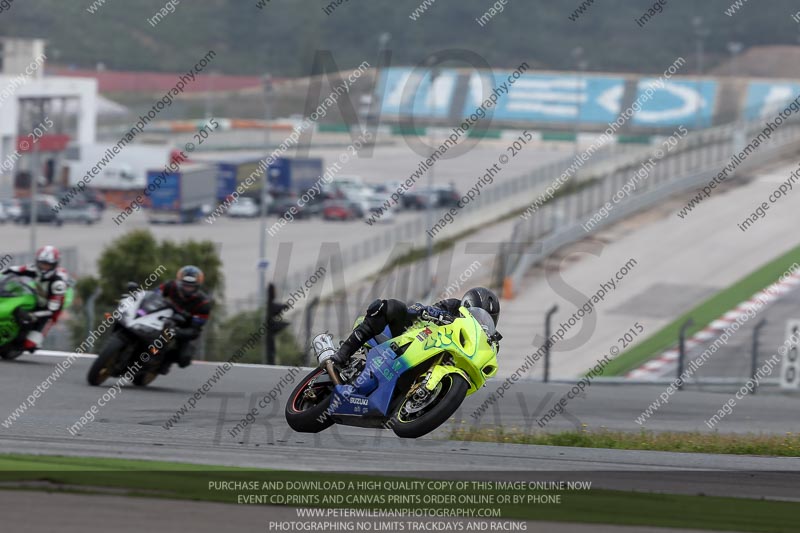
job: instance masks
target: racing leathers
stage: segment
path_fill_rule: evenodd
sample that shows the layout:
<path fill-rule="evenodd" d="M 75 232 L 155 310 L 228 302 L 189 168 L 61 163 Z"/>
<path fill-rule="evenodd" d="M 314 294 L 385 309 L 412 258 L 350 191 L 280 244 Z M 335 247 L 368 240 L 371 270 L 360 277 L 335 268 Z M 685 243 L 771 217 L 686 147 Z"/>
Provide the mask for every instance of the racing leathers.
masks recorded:
<path fill-rule="evenodd" d="M 175 325 L 174 332 L 177 343 L 176 357 L 179 367 L 183 368 L 190 365 L 196 348 L 195 341 L 200 335 L 203 327 L 209 318 L 211 306 L 211 300 L 205 292 L 198 290 L 191 294 L 184 294 L 179 290 L 175 280 L 171 280 L 160 285 L 159 289 L 163 296 L 169 300 L 176 313 L 174 317 Z M 167 370 L 168 365 L 161 370 Z"/>
<path fill-rule="evenodd" d="M 417 303 L 410 306 L 397 299 L 375 300 L 367 307 L 363 321 L 355 328 L 339 348 L 332 359 L 341 365 L 345 365 L 350 358 L 366 341 L 382 332 L 388 326 L 392 337 L 398 336 L 411 326 L 416 319 L 422 314 L 435 318 L 457 317 L 462 300 L 455 298 L 450 298 L 436 302 L 432 307 Z"/>
<path fill-rule="evenodd" d="M 69 282 L 69 275 L 65 269 L 59 267 L 49 271 L 40 270 L 36 265 L 21 265 L 9 267 L 3 270 L 3 274 L 11 273 L 36 279 L 38 292 L 37 305 L 36 309 L 31 313 L 34 319 L 32 327 L 28 332 L 23 343 L 23 349 L 32 352 L 41 347 L 45 334 L 59 318 L 62 311 Z"/>

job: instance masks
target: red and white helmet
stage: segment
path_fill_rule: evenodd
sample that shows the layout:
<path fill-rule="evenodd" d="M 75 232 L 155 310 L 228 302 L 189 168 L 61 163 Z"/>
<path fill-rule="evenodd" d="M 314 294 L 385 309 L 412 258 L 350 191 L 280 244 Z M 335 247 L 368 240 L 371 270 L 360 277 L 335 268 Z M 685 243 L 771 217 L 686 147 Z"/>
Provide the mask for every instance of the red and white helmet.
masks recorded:
<path fill-rule="evenodd" d="M 51 245 L 47 245 L 40 248 L 36 253 L 36 266 L 44 279 L 51 277 L 56 274 L 56 270 L 59 264 L 60 258 L 60 253 L 58 249 Z"/>

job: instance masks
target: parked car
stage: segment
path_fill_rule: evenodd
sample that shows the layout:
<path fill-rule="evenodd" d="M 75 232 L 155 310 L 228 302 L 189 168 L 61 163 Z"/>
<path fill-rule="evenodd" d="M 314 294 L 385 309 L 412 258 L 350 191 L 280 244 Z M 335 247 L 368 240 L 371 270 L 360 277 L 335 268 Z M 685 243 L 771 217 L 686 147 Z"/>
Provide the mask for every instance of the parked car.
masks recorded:
<path fill-rule="evenodd" d="M 61 219 L 60 212 L 56 212 L 53 208 L 55 205 L 55 201 L 47 198 L 41 198 L 37 200 L 36 209 L 36 219 L 37 223 L 45 223 L 60 226 L 63 224 L 63 220 Z M 30 199 L 20 199 L 20 214 L 15 218 L 15 222 L 21 224 L 30 224 L 32 219 L 31 206 L 32 203 Z"/>
<path fill-rule="evenodd" d="M 363 218 L 368 211 L 367 201 L 365 199 L 360 201 L 344 200 L 352 211 L 355 213 L 356 218 Z"/>
<path fill-rule="evenodd" d="M 258 217 L 260 213 L 260 208 L 253 198 L 247 197 L 240 197 L 237 201 L 231 204 L 226 214 L 231 217 L 248 218 Z"/>
<path fill-rule="evenodd" d="M 378 222 L 389 223 L 394 222 L 395 216 L 393 207 L 386 208 L 386 197 L 382 195 L 373 195 L 367 199 L 368 209 L 364 216 L 365 220 L 374 216 Z"/>
<path fill-rule="evenodd" d="M 402 188 L 401 182 L 397 181 L 388 181 L 380 184 L 376 184 L 371 187 L 374 193 L 384 194 L 388 196 Z"/>
<path fill-rule="evenodd" d="M 20 200 L 13 198 L 0 200 L 0 204 L 2 204 L 3 208 L 8 220 L 13 221 L 17 219 L 21 214 L 21 209 Z"/>
<path fill-rule="evenodd" d="M 455 189 L 454 185 L 440 185 L 434 186 L 432 195 L 436 202 L 435 207 L 457 207 L 462 195 Z"/>
<path fill-rule="evenodd" d="M 2 202 L 0 202 L 0 223 L 4 223 L 8 221 L 8 216 L 5 207 L 4 207 Z"/>
<path fill-rule="evenodd" d="M 332 198 L 324 192 L 320 193 L 322 194 L 317 194 L 315 197 L 310 199 L 304 206 L 305 210 L 307 211 L 309 216 L 317 216 L 321 215 L 324 207 L 325 202 Z"/>
<path fill-rule="evenodd" d="M 329 200 L 324 205 L 322 214 L 324 220 L 350 220 L 360 218 L 363 214 L 359 215 L 351 202 L 340 200 Z"/>
<path fill-rule="evenodd" d="M 95 204 L 87 202 L 79 202 L 73 201 L 64 206 L 59 210 L 58 214 L 62 222 L 76 222 L 91 225 L 99 221 L 102 217 L 101 211 Z"/>
<path fill-rule="evenodd" d="M 429 192 L 424 189 L 416 189 L 408 192 L 402 196 L 401 204 L 404 209 L 415 210 L 421 210 L 426 209 L 433 200 L 433 198 Z"/>
<path fill-rule="evenodd" d="M 91 189 L 85 189 L 82 191 L 77 191 L 77 194 L 68 197 L 69 199 L 68 203 L 74 202 L 86 204 L 85 203 L 94 205 L 102 213 L 106 207 L 106 203 L 101 193 Z M 63 189 L 54 196 L 60 199 L 64 199 L 70 189 Z"/>
<path fill-rule="evenodd" d="M 102 195 L 96 191 L 90 189 L 86 189 L 83 193 L 83 197 L 86 202 L 95 206 L 96 206 L 101 213 L 106 209 L 106 203 Z"/>
<path fill-rule="evenodd" d="M 282 217 L 300 219 L 305 218 L 310 216 L 310 212 L 305 209 L 305 206 L 301 207 L 297 205 L 297 198 L 292 196 L 282 196 L 275 199 L 268 207 L 268 214 Z M 290 210 L 294 207 L 294 212 L 290 214 Z"/>

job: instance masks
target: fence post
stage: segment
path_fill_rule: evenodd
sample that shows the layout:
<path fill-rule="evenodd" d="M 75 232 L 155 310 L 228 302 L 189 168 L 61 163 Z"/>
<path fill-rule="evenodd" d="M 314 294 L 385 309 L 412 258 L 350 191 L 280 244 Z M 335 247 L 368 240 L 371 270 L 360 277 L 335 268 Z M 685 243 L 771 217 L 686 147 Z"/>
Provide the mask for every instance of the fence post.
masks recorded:
<path fill-rule="evenodd" d="M 686 332 L 694 323 L 693 319 L 689 318 L 680 328 L 679 339 L 679 352 L 677 376 L 679 384 L 678 386 L 678 390 L 683 390 L 683 380 L 679 379 L 683 372 L 685 362 L 686 350 L 685 348 Z"/>
<path fill-rule="evenodd" d="M 309 348 L 311 345 L 314 312 L 320 301 L 319 297 L 315 296 L 306 307 L 305 312 L 305 332 L 306 338 L 304 346 L 307 356 L 306 361 L 309 362 L 308 354 L 310 354 Z"/>
<path fill-rule="evenodd" d="M 545 383 L 549 382 L 550 358 L 551 347 L 550 343 L 551 327 L 551 320 L 553 315 L 558 309 L 558 305 L 554 305 L 546 312 L 545 323 L 545 341 L 544 348 L 545 346 L 544 361 L 544 375 L 543 379 Z"/>
<path fill-rule="evenodd" d="M 757 366 L 759 347 L 759 341 L 761 329 L 766 325 L 768 319 L 762 319 L 755 327 L 753 333 L 751 359 L 751 374 L 750 376 L 753 380 L 755 384 L 754 388 L 752 392 L 754 395 L 757 391 L 758 385 L 758 381 L 754 379 L 757 372 Z"/>

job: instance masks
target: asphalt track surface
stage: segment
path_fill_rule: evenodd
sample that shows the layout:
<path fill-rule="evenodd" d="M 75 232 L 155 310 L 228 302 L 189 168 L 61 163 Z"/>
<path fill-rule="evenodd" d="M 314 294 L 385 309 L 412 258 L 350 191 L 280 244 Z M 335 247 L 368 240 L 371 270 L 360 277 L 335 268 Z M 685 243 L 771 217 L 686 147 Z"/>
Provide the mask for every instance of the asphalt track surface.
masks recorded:
<path fill-rule="evenodd" d="M 644 332 L 634 344 L 642 341 L 703 301 L 798 245 L 797 234 L 786 230 L 800 224 L 800 213 L 793 198 L 783 199 L 771 207 L 768 215 L 745 233 L 736 227 L 749 213 L 754 205 L 763 200 L 797 167 L 797 162 L 779 161 L 771 167 L 753 171 L 749 179 L 738 179 L 718 189 L 683 220 L 676 215 L 695 193 L 675 197 L 660 205 L 607 228 L 576 244 L 559 251 L 550 261 L 552 275 L 548 276 L 542 268 L 531 269 L 513 300 L 504 301 L 498 329 L 504 334 L 503 350 L 509 357 L 508 371 L 512 372 L 542 343 L 533 344 L 535 335 L 543 333 L 545 313 L 555 304 L 560 308 L 553 318 L 554 332 L 630 259 L 634 258 L 638 263 L 596 309 L 592 316 L 570 329 L 566 336 L 553 347 L 550 376 L 566 378 L 582 375 L 613 347 L 622 348 L 617 340 L 638 322 L 644 326 Z M 714 366 L 704 370 L 702 377 L 741 377 L 748 374 L 750 334 L 739 331 L 734 342 L 741 341 L 742 349 L 713 355 Z M 762 336 L 762 347 L 766 356 L 784 341 L 785 319 L 797 316 L 797 312 L 787 310 L 788 316 L 769 312 L 770 321 L 777 327 L 773 336 L 766 330 Z M 539 364 L 529 373 L 541 379 L 543 365 Z M 675 368 L 664 368 L 669 375 Z"/>
<path fill-rule="evenodd" d="M 415 440 L 398 439 L 391 432 L 338 426 L 316 435 L 294 433 L 284 422 L 283 409 L 288 390 L 259 414 L 251 431 L 232 437 L 229 432 L 250 408 L 287 374 L 287 369 L 236 365 L 175 426 L 165 430 L 164 423 L 218 369 L 216 364 L 196 364 L 182 371 L 176 368 L 143 390 L 126 384 L 118 395 L 98 411 L 96 419 L 72 436 L 68 430 L 108 389 L 87 386 L 85 376 L 92 359 L 88 355 L 81 358 L 20 417 L 8 427 L 7 417 L 53 370 L 62 357 L 38 355 L 0 364 L 0 396 L 3 406 L 0 448 L 6 453 L 48 454 L 146 459 L 281 470 L 363 472 L 454 478 L 592 480 L 596 488 L 800 500 L 800 465 L 796 459 L 514 445 L 444 440 L 454 425 L 469 425 L 470 414 L 487 395 L 483 391 L 467 399 L 452 421 L 429 436 Z M 588 426 L 639 431 L 634 419 L 662 390 L 658 387 L 595 387 L 590 388 L 585 398 L 575 398 L 567 405 L 568 416 L 558 417 L 546 426 L 548 431 Z M 795 399 L 771 395 L 748 397 L 718 426 L 721 432 L 742 431 L 781 433 L 797 430 Z M 480 424 L 531 429 L 540 415 L 570 386 L 520 381 Z M 715 412 L 728 398 L 728 394 L 683 391 L 649 421 L 648 430 L 701 430 L 703 420 Z"/>

